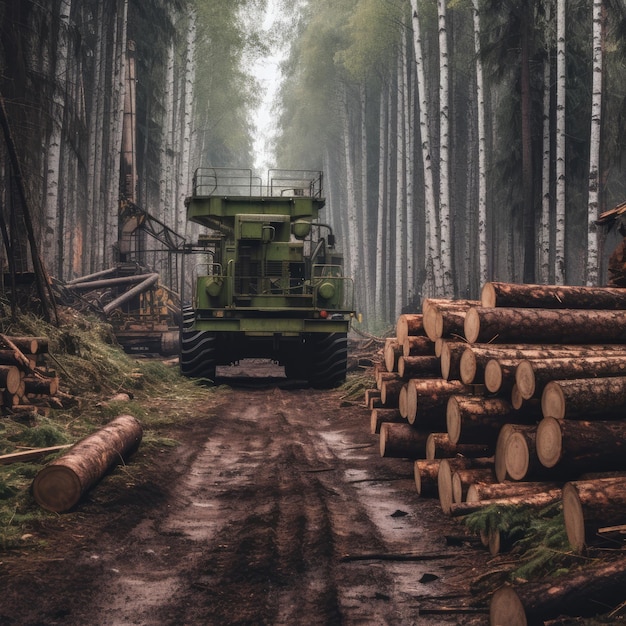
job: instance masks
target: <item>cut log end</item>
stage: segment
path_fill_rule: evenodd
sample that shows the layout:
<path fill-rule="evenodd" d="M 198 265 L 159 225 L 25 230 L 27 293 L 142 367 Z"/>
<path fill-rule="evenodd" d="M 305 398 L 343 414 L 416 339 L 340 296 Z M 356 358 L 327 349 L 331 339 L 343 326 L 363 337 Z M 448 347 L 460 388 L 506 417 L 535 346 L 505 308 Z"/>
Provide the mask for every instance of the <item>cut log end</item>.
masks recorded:
<path fill-rule="evenodd" d="M 467 348 L 463 353 L 460 360 L 459 368 L 460 378 L 463 383 L 468 384 L 473 383 L 476 377 L 477 368 L 476 357 L 471 348 Z"/>
<path fill-rule="evenodd" d="M 567 536 L 572 548 L 577 552 L 581 552 L 585 544 L 585 529 L 583 509 L 575 485 L 568 483 L 564 485 L 562 493 L 563 511 Z"/>
<path fill-rule="evenodd" d="M 484 375 L 485 385 L 488 391 L 494 393 L 499 391 L 503 382 L 503 374 L 501 366 L 497 359 L 491 359 L 486 363 Z"/>
<path fill-rule="evenodd" d="M 550 417 L 558 419 L 563 419 L 565 416 L 565 407 L 566 403 L 564 394 L 557 381 L 552 381 L 546 385 L 542 394 L 541 403 L 542 413 L 544 417 Z"/>
<path fill-rule="evenodd" d="M 547 417 L 542 420 L 537 428 L 536 446 L 537 456 L 541 464 L 547 468 L 552 468 L 558 463 L 562 455 L 562 433 L 560 424 L 558 420 L 552 417 Z"/>
<path fill-rule="evenodd" d="M 506 438 L 505 451 L 504 455 L 505 459 L 506 474 L 513 480 L 522 480 L 528 475 L 530 460 L 530 454 L 526 440 L 520 432 L 510 432 Z"/>
<path fill-rule="evenodd" d="M 455 396 L 451 396 L 448 401 L 446 412 L 446 423 L 448 436 L 452 444 L 457 444 L 459 440 L 461 432 L 461 414 L 457 398 Z"/>
<path fill-rule="evenodd" d="M 50 511 L 59 513 L 72 509 L 80 500 L 82 493 L 82 487 L 80 479 L 72 469 L 59 465 L 49 465 L 41 470 L 37 475 L 33 483 L 33 496 L 40 506 Z"/>
<path fill-rule="evenodd" d="M 491 599 L 489 611 L 489 622 L 490 626 L 527 626 L 528 622 L 525 613 L 524 607 L 517 593 L 510 587 L 502 587 L 495 592 Z"/>
<path fill-rule="evenodd" d="M 533 367 L 531 362 L 527 360 L 523 360 L 517 366 L 515 378 L 518 391 L 522 399 L 528 400 L 534 396 L 536 387 Z"/>
<path fill-rule="evenodd" d="M 465 315 L 464 326 L 464 332 L 466 340 L 470 343 L 474 343 L 478 339 L 480 331 L 480 320 L 478 312 L 475 308 L 470 308 Z"/>
<path fill-rule="evenodd" d="M 481 292 L 481 305 L 484 307 L 496 307 L 496 292 L 494 287 L 492 283 L 488 282 L 483 285 Z"/>

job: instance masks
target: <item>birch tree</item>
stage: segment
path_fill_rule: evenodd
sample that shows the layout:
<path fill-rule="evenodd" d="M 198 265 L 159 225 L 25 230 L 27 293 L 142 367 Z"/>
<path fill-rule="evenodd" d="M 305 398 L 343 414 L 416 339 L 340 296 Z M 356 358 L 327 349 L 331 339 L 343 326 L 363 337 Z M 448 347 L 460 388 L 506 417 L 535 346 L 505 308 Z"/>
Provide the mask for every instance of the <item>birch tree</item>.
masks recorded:
<path fill-rule="evenodd" d="M 565 29 L 566 0 L 556 0 L 557 63 L 556 118 L 556 206 L 555 213 L 556 217 L 555 228 L 555 284 L 564 284 L 565 280 L 565 186 L 566 180 L 565 161 L 566 157 L 565 150 L 565 121 L 566 109 L 565 105 L 566 87 Z"/>
<path fill-rule="evenodd" d="M 587 285 L 593 286 L 598 284 L 598 241 L 596 221 L 598 217 L 599 178 L 602 103 L 603 50 L 602 23 L 603 5 L 602 0 L 593 0 L 593 58 L 592 103 L 590 137 L 589 176 L 588 203 L 588 212 L 587 221 L 588 225 L 587 246 Z"/>

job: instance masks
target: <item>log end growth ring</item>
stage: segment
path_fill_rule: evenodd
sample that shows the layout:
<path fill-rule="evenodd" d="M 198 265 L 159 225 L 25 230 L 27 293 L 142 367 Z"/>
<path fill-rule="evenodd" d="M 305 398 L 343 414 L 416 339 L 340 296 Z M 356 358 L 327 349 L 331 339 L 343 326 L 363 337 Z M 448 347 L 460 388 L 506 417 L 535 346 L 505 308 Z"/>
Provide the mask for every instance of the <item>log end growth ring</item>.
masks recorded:
<path fill-rule="evenodd" d="M 522 399 L 527 400 L 533 397 L 536 388 L 533 368 L 531 362 L 527 360 L 521 360 L 517 367 L 515 377 L 517 387 Z"/>
<path fill-rule="evenodd" d="M 567 536 L 572 548 L 579 553 L 583 550 L 585 543 L 585 535 L 584 514 L 578 493 L 574 485 L 570 483 L 566 483 L 563 488 L 562 493 L 563 512 Z"/>
<path fill-rule="evenodd" d="M 488 282 L 483 285 L 481 292 L 481 305 L 484 307 L 488 307 L 492 308 L 496 306 L 496 293 L 492 283 Z"/>
<path fill-rule="evenodd" d="M 450 442 L 454 444 L 457 444 L 460 438 L 461 430 L 461 417 L 459 405 L 457 398 L 455 396 L 451 396 L 448 400 L 446 411 L 446 419 L 447 431 Z"/>
<path fill-rule="evenodd" d="M 450 465 L 446 459 L 442 459 L 439 465 L 437 480 L 440 505 L 443 511 L 448 514 L 450 513 L 452 505 L 452 471 Z"/>
<path fill-rule="evenodd" d="M 496 591 L 492 597 L 490 604 L 489 621 L 490 626 L 527 626 L 527 620 L 524 607 L 517 593 L 510 587 L 502 587 Z"/>
<path fill-rule="evenodd" d="M 544 417 L 549 417 L 559 419 L 563 419 L 565 416 L 565 405 L 566 403 L 563 391 L 557 381 L 552 381 L 547 383 L 542 394 L 541 403 L 542 413 Z"/>
<path fill-rule="evenodd" d="M 537 428 L 536 445 L 537 455 L 540 462 L 545 468 L 553 468 L 559 461 L 562 454 L 562 433 L 560 424 L 558 420 L 552 417 L 545 417 L 539 424 Z"/>
<path fill-rule="evenodd" d="M 464 326 L 464 332 L 466 340 L 470 343 L 474 343 L 478 339 L 480 331 L 480 320 L 478 312 L 475 308 L 470 308 L 465 315 Z"/>
<path fill-rule="evenodd" d="M 521 433 L 512 431 L 506 439 L 505 448 L 505 456 L 506 474 L 513 480 L 523 480 L 528 474 L 530 462 L 530 455 L 527 442 Z"/>
<path fill-rule="evenodd" d="M 74 507 L 80 499 L 82 494 L 82 487 L 80 479 L 72 469 L 61 465 L 49 465 L 41 470 L 36 476 L 33 483 L 33 496 L 41 507 L 50 511 L 59 513 L 68 511 Z"/>

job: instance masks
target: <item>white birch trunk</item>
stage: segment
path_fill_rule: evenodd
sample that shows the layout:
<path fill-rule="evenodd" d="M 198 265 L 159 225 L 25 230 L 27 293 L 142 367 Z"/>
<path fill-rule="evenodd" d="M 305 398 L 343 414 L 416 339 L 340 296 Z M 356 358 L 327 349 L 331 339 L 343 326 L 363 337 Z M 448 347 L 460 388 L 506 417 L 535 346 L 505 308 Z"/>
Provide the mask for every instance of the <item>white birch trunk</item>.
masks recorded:
<path fill-rule="evenodd" d="M 174 93 L 174 44 L 172 41 L 168 47 L 166 67 L 163 124 L 164 129 L 161 141 L 160 156 L 161 175 L 160 180 L 160 210 L 157 217 L 176 230 L 176 219 L 172 212 L 170 187 L 171 189 L 173 173 L 171 168 L 172 158 L 173 111 Z"/>
<path fill-rule="evenodd" d="M 368 216 L 368 169 L 367 146 L 367 96 L 365 84 L 361 84 L 359 88 L 360 108 L 360 177 L 361 181 L 360 216 L 360 241 L 361 247 L 360 256 L 363 260 L 362 293 L 364 297 L 363 305 L 365 310 L 366 319 L 370 316 L 374 309 L 374 291 L 371 287 L 372 283 L 372 259 L 370 242 L 371 238 L 371 231 Z"/>
<path fill-rule="evenodd" d="M 593 5 L 593 68 L 590 140 L 588 203 L 587 269 L 587 285 L 593 286 L 598 284 L 598 237 L 596 221 L 598 217 L 599 196 L 601 125 L 603 59 L 602 24 L 602 0 L 594 0 Z"/>
<path fill-rule="evenodd" d="M 565 184 L 566 180 L 565 161 L 565 112 L 566 76 L 565 39 L 565 8 L 566 0 L 557 0 L 557 86 L 556 109 L 556 204 L 555 243 L 555 284 L 564 284 L 565 280 L 565 218 L 566 193 Z"/>
<path fill-rule="evenodd" d="M 439 195 L 439 214 L 441 258 L 444 297 L 453 297 L 452 250 L 450 216 L 449 149 L 449 78 L 447 32 L 446 21 L 446 0 L 438 0 L 439 64 L 439 98 L 440 111 L 439 118 L 440 122 Z"/>
<path fill-rule="evenodd" d="M 478 144 L 478 222 L 477 227 L 479 280 L 481 287 L 488 281 L 487 217 L 487 196 L 486 157 L 486 134 L 485 111 L 484 81 L 481 54 L 480 36 L 481 32 L 480 25 L 479 0 L 473 0 L 474 43 L 475 47 L 476 67 L 477 124 Z"/>
<path fill-rule="evenodd" d="M 415 298 L 418 289 L 415 278 L 415 220 L 414 197 L 414 133 L 413 96 L 409 79 L 408 56 L 408 43 L 403 35 L 403 78 L 405 83 L 404 94 L 404 125 L 405 205 L 406 224 L 405 229 L 405 294 L 408 302 Z"/>
<path fill-rule="evenodd" d="M 394 227 L 393 220 L 392 202 L 393 194 L 393 181 L 392 174 L 394 159 L 394 145 L 393 138 L 396 132 L 393 126 L 393 99 L 392 94 L 393 80 L 387 87 L 387 139 L 386 154 L 387 152 L 385 179 L 386 179 L 385 200 L 386 213 L 385 228 L 385 264 L 384 287 L 384 300 L 388 321 L 394 323 L 396 318 L 393 317 L 393 310 L 394 304 L 392 296 L 394 281 L 392 274 L 395 261 L 395 256 L 393 250 L 392 236 Z"/>
<path fill-rule="evenodd" d="M 543 105 L 543 136 L 542 159 L 542 206 L 540 222 L 539 239 L 539 274 L 541 283 L 549 285 L 550 279 L 550 212 L 551 194 L 550 190 L 551 140 L 550 134 L 551 66 L 549 57 L 544 64 Z M 547 23 L 551 23 L 548 15 Z M 545 11 L 550 11 L 548 6 Z"/>
<path fill-rule="evenodd" d="M 417 0 L 411 0 L 413 32 L 413 41 L 415 56 L 417 84 L 417 91 L 419 104 L 420 132 L 424 173 L 425 214 L 426 254 L 425 265 L 428 273 L 432 268 L 432 280 L 434 284 L 434 294 L 443 294 L 443 273 L 441 264 L 439 240 L 437 236 L 437 215 L 430 149 L 430 138 L 428 105 L 422 49 L 420 20 Z M 426 292 L 430 291 L 427 287 Z"/>

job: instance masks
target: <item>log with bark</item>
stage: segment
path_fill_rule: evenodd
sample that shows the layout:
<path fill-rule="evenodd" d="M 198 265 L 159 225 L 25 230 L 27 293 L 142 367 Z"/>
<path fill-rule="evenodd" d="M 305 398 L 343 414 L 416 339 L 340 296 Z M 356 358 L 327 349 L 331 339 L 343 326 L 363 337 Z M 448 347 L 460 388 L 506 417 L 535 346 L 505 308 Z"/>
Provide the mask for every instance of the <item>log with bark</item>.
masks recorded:
<path fill-rule="evenodd" d="M 543 624 L 545 620 L 556 618 L 563 615 L 587 617 L 605 613 L 611 608 L 623 604 L 626 585 L 626 557 L 619 557 L 615 559 L 598 561 L 581 569 L 556 578 L 552 577 L 546 580 L 522 584 L 515 587 L 506 586 L 499 589 L 492 596 L 489 609 L 489 626 L 520 626 L 528 624 Z"/>
<path fill-rule="evenodd" d="M 51 462 L 36 475 L 32 485 L 33 496 L 40 506 L 54 512 L 63 512 L 72 509 L 89 489 L 100 480 L 113 465 L 126 458 L 138 447 L 142 437 L 142 426 L 132 415 L 120 415 L 99 430 L 76 443 L 67 453 Z"/>
<path fill-rule="evenodd" d="M 427 335 L 433 342 L 440 338 L 446 337 L 451 338 L 455 337 L 459 338 L 463 338 L 465 314 L 468 307 L 451 307 L 440 305 L 435 306 L 431 306 L 424 315 L 424 329 Z"/>
<path fill-rule="evenodd" d="M 6 390 L 10 394 L 16 394 L 20 388 L 21 376 L 18 367 L 11 365 L 0 365 L 0 387 Z"/>
<path fill-rule="evenodd" d="M 626 406 L 626 376 L 617 377 L 605 378 L 590 378 L 567 380 L 554 380 L 546 384 L 542 393 L 541 404 L 544 417 L 553 417 L 558 419 L 571 418 L 599 418 L 604 419 L 619 418 L 623 416 Z"/>
<path fill-rule="evenodd" d="M 434 432 L 429 435 L 426 445 L 426 459 L 430 460 L 444 458 L 450 458 L 458 456 L 474 458 L 479 458 L 488 456 L 491 451 L 491 447 L 483 443 L 471 444 L 452 444 L 447 433 Z"/>
<path fill-rule="evenodd" d="M 464 329 L 465 337 L 470 343 L 495 341 L 504 342 L 517 341 L 563 343 L 626 343 L 626 326 L 623 322 L 624 311 L 561 309 L 504 308 L 492 308 L 476 307 L 469 310 L 465 317 Z"/>
<path fill-rule="evenodd" d="M 440 357 L 440 361 L 441 377 L 445 380 L 461 380 L 460 366 L 462 354 L 468 348 L 468 344 L 464 342 L 454 341 L 445 341 L 442 346 Z"/>
<path fill-rule="evenodd" d="M 371 409 L 378 408 L 382 407 L 382 403 L 380 400 L 381 393 L 379 389 L 367 389 L 364 395 L 365 407 Z M 378 405 L 375 403 L 378 402 Z"/>
<path fill-rule="evenodd" d="M 417 417 L 419 412 L 424 421 L 428 421 L 428 414 L 433 414 L 437 411 L 438 422 L 443 420 L 443 428 L 431 427 L 432 431 L 440 431 L 445 429 L 445 412 L 449 396 L 456 394 L 467 394 L 471 393 L 471 388 L 458 381 L 446 381 L 442 379 L 412 379 L 408 382 L 407 395 L 408 410 L 407 419 L 411 424 L 420 422 Z"/>
<path fill-rule="evenodd" d="M 509 396 L 516 381 L 515 377 L 517 368 L 519 363 L 519 359 L 504 359 L 499 358 L 495 359 L 490 359 L 485 366 L 484 379 L 485 386 L 490 393 L 508 394 Z"/>
<path fill-rule="evenodd" d="M 405 423 L 392 423 L 386 422 L 381 425 L 379 439 L 380 456 L 384 458 L 404 458 L 411 459 L 424 458 L 426 442 L 429 433 L 420 431 Z"/>
<path fill-rule="evenodd" d="M 508 401 L 502 398 L 473 396 L 463 396 L 453 395 L 448 400 L 446 415 L 447 432 L 452 443 L 482 443 L 489 446 L 494 450 L 501 429 L 504 423 L 533 423 L 539 420 L 541 415 L 537 407 L 516 411 Z"/>
<path fill-rule="evenodd" d="M 400 392 L 398 396 L 398 400 L 397 404 L 398 406 L 398 410 L 403 420 L 406 420 L 408 412 L 407 403 L 408 385 L 404 384 L 400 390 Z"/>
<path fill-rule="evenodd" d="M 519 362 L 515 375 L 516 384 L 523 399 L 529 399 L 535 397 L 540 397 L 546 385 L 553 380 L 581 379 L 599 377 L 626 376 L 626 354 L 617 354 L 610 352 L 595 356 L 582 356 L 578 358 L 559 358 L 536 360 L 523 360 Z"/>
<path fill-rule="evenodd" d="M 514 497 L 522 496 L 530 494 L 541 493 L 562 488 L 563 483 L 557 481 L 519 482 L 476 481 L 468 487 L 466 501 L 471 502 L 476 502 L 482 500 L 504 499 Z"/>
<path fill-rule="evenodd" d="M 514 507 L 523 506 L 536 509 L 540 509 L 559 501 L 561 498 L 562 489 L 552 489 L 544 492 L 524 494 L 524 495 L 473 501 L 467 501 L 460 503 L 453 503 L 450 508 L 449 513 L 454 517 L 461 517 L 484 509 L 491 506 L 509 506 Z"/>
<path fill-rule="evenodd" d="M 538 424 L 536 436 L 536 450 L 538 459 L 545 468 L 558 468 L 562 474 L 574 479 L 584 472 L 619 471 L 626 471 L 626 420 L 612 421 L 600 421 L 559 420 L 547 416 Z"/>
<path fill-rule="evenodd" d="M 466 500 L 470 486 L 478 482 L 481 484 L 493 483 L 498 482 L 492 467 L 487 468 L 480 468 L 458 469 L 453 472 L 452 477 L 452 494 L 454 503 L 459 503 Z"/>
<path fill-rule="evenodd" d="M 399 343 L 395 337 L 393 338 L 387 338 L 383 350 L 383 357 L 386 368 L 388 372 L 397 372 L 398 360 L 403 354 L 403 344 Z"/>
<path fill-rule="evenodd" d="M 396 324 L 396 336 L 398 343 L 403 344 L 406 338 L 410 336 L 415 336 L 424 335 L 423 320 L 423 314 L 403 314 L 398 317 Z"/>
<path fill-rule="evenodd" d="M 403 379 L 420 378 L 436 378 L 440 377 L 441 369 L 440 360 L 434 356 L 420 356 L 406 357 L 402 356 L 398 358 L 397 369 L 398 373 Z"/>
<path fill-rule="evenodd" d="M 393 408 L 398 406 L 400 392 L 405 383 L 400 377 L 396 376 L 395 378 L 383 380 L 380 387 L 381 395 L 381 402 L 385 408 Z"/>
<path fill-rule="evenodd" d="M 481 303 L 483 307 L 506 307 L 564 309 L 593 309 L 626 310 L 626 290 L 619 288 L 576 286 L 521 284 L 498 282 L 488 282 L 483 285 L 481 293 Z"/>
<path fill-rule="evenodd" d="M 523 427 L 517 427 L 511 430 L 506 440 L 504 451 L 504 456 L 506 472 L 506 476 L 515 481 L 527 480 L 549 475 L 539 460 L 536 449 L 537 427 L 533 425 Z"/>
<path fill-rule="evenodd" d="M 403 351 L 402 356 L 406 357 L 413 356 L 435 356 L 435 345 L 427 336 L 410 336 L 406 337 L 403 343 Z"/>
<path fill-rule="evenodd" d="M 571 481 L 563 486 L 562 496 L 564 521 L 569 542 L 575 551 L 580 552 L 587 546 L 597 541 L 597 533 L 599 528 L 626 524 L 626 478 L 622 477 L 589 480 Z"/>
<path fill-rule="evenodd" d="M 399 409 L 387 409 L 377 408 L 371 410 L 370 427 L 371 434 L 379 434 L 381 425 L 386 422 L 405 423 L 405 419 L 400 414 Z"/>
<path fill-rule="evenodd" d="M 425 497 L 436 497 L 438 492 L 437 482 L 440 460 L 434 460 L 418 459 L 414 461 L 414 479 L 418 495 Z"/>
<path fill-rule="evenodd" d="M 446 458 L 440 460 L 437 481 L 439 500 L 442 509 L 445 513 L 449 513 L 453 502 L 453 488 L 452 477 L 454 472 L 463 469 L 487 469 L 493 467 L 493 458 L 476 458 L 456 457 L 454 458 Z"/>

